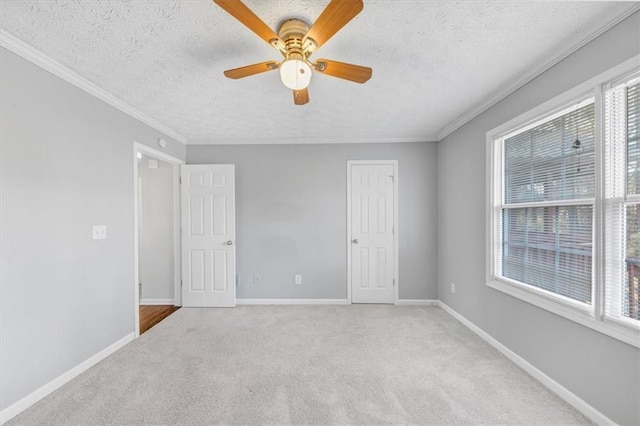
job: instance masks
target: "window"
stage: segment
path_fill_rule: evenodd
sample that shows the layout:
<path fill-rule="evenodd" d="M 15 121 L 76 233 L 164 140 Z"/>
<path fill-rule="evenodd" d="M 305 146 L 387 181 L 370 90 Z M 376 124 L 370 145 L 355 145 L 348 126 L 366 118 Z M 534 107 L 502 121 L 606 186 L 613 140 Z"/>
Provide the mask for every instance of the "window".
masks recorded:
<path fill-rule="evenodd" d="M 639 58 L 631 61 L 489 132 L 487 136 L 489 158 L 488 285 L 632 344 L 640 348 L 640 167 L 640 85 Z"/>
<path fill-rule="evenodd" d="M 585 105 L 572 111 L 563 111 L 559 117 L 546 121 L 530 129 L 505 138 L 503 142 L 504 162 L 503 182 L 501 276 L 586 304 L 592 304 L 592 286 L 593 212 L 595 185 L 595 163 L 594 154 L 595 112 L 593 98 Z"/>
<path fill-rule="evenodd" d="M 638 164 L 640 160 L 640 78 L 610 85 L 605 95 L 605 221 L 607 233 L 605 239 L 605 259 L 606 312 L 608 316 L 618 320 L 640 320 L 640 168 Z"/>

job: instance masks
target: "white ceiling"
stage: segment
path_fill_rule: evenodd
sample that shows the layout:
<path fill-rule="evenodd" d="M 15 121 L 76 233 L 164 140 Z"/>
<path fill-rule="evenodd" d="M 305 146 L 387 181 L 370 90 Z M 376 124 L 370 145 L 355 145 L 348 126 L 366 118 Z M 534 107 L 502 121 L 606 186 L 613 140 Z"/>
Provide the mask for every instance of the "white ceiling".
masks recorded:
<path fill-rule="evenodd" d="M 638 2 L 460 1 L 364 0 L 365 10 L 312 56 L 373 67 L 373 78 L 363 85 L 315 74 L 309 88 L 311 103 L 295 107 L 291 92 L 283 86 L 276 71 L 237 80 L 224 78 L 223 70 L 264 61 L 281 59 L 279 53 L 209 0 L 155 1 L 58 0 L 28 1 L 2 1 L 0 8 L 0 28 L 160 123 L 195 143 L 202 140 L 218 143 L 279 143 L 415 141 L 434 141 L 448 131 L 509 88 L 514 87 L 561 55 L 631 10 L 638 10 Z M 274 30 L 284 18 L 297 17 L 313 22 L 329 1 L 325 0 L 245 0 L 246 4 Z"/>

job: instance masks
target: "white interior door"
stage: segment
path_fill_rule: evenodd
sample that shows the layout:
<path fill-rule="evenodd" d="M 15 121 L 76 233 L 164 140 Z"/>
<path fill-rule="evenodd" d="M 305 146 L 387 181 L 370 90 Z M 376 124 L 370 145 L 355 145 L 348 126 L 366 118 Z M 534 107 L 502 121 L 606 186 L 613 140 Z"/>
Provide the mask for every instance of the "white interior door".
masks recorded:
<path fill-rule="evenodd" d="M 183 165 L 181 169 L 182 233 L 182 307 L 236 307 L 235 271 L 235 192 L 234 165 Z"/>
<path fill-rule="evenodd" d="M 394 163 L 388 161 L 388 164 L 350 164 L 350 245 L 350 267 L 351 297 L 352 303 L 394 303 L 395 287 L 395 261 L 396 251 L 394 233 L 395 206 Z"/>

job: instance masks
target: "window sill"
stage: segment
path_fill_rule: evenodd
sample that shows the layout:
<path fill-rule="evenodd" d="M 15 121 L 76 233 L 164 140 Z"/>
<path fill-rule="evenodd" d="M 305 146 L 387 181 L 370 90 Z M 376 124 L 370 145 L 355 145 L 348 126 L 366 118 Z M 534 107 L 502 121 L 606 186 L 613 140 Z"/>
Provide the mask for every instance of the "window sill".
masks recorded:
<path fill-rule="evenodd" d="M 580 307 L 554 300 L 539 293 L 534 290 L 518 286 L 495 279 L 487 282 L 487 286 L 546 310 L 611 337 L 638 348 L 640 348 L 640 328 L 633 328 L 612 322 L 596 320 L 591 312 Z"/>

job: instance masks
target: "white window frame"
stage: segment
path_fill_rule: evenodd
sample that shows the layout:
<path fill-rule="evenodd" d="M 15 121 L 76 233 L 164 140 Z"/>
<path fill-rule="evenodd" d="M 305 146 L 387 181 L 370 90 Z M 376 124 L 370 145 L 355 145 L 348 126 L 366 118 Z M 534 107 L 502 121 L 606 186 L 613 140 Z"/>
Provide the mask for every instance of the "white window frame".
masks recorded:
<path fill-rule="evenodd" d="M 603 202 L 604 184 L 602 167 L 604 128 L 604 92 L 607 85 L 640 68 L 640 54 L 587 81 L 541 105 L 487 132 L 487 173 L 486 284 L 490 287 L 634 346 L 640 348 L 640 321 L 622 321 L 606 316 L 604 308 L 605 295 L 604 282 L 604 243 Z M 590 305 L 541 289 L 500 276 L 501 249 L 502 191 L 503 174 L 502 165 L 502 142 L 506 137 L 521 132 L 566 113 L 569 108 L 591 98 L 595 98 L 596 130 L 595 140 L 596 148 L 596 183 L 594 205 L 592 280 L 592 300 Z M 588 200 L 580 200 L 579 204 L 588 204 Z M 571 204 L 570 200 L 561 204 Z"/>

